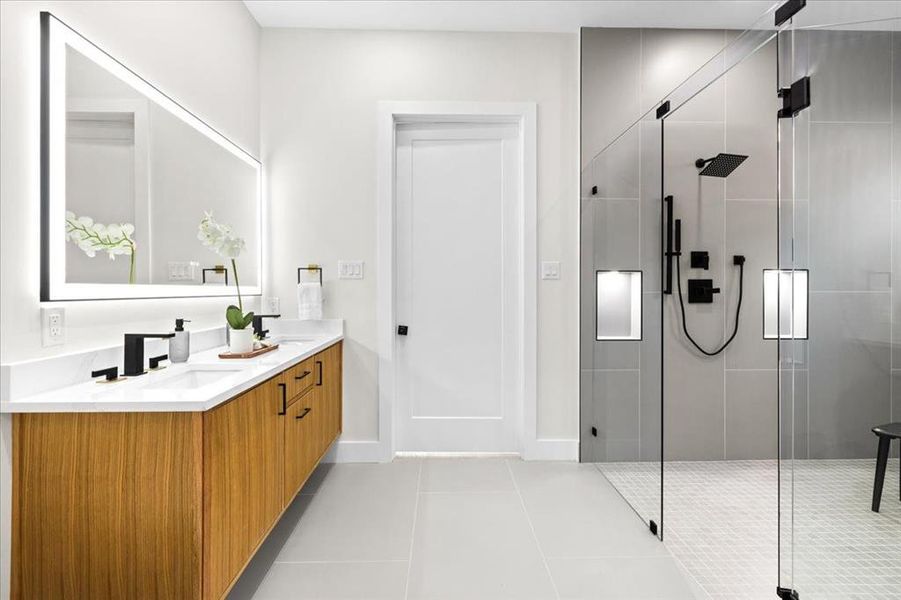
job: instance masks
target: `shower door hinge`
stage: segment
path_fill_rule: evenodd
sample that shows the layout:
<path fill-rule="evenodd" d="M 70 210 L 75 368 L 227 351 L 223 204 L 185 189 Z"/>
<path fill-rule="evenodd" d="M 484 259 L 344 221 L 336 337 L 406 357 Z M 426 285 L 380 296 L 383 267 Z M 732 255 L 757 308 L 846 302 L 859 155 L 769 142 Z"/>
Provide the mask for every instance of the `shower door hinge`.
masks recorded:
<path fill-rule="evenodd" d="M 652 534 L 656 536 L 657 534 L 658 536 L 658 527 L 655 521 L 651 520 L 650 520 L 649 524 L 649 528 Z"/>
<path fill-rule="evenodd" d="M 778 118 L 789 118 L 793 117 L 806 108 L 810 106 L 810 76 L 805 76 L 793 83 L 790 88 L 783 88 L 778 91 L 778 97 L 783 99 L 783 106 L 778 112 Z"/>
<path fill-rule="evenodd" d="M 778 27 L 790 19 L 802 9 L 806 6 L 806 0 L 789 0 L 778 7 L 775 13 L 775 26 Z"/>
<path fill-rule="evenodd" d="M 799 594 L 794 590 L 789 588 L 777 587 L 777 596 L 782 600 L 799 600 Z"/>

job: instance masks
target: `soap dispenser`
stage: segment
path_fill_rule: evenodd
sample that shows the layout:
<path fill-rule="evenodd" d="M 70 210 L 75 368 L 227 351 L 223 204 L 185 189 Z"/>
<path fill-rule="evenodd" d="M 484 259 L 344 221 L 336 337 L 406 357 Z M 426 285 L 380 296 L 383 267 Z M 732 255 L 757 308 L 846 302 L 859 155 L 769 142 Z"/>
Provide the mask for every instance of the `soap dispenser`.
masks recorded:
<path fill-rule="evenodd" d="M 169 360 L 173 363 L 180 363 L 188 360 L 190 353 L 190 332 L 184 329 L 184 323 L 191 321 L 179 317 L 175 322 L 174 337 L 170 338 L 169 343 Z"/>

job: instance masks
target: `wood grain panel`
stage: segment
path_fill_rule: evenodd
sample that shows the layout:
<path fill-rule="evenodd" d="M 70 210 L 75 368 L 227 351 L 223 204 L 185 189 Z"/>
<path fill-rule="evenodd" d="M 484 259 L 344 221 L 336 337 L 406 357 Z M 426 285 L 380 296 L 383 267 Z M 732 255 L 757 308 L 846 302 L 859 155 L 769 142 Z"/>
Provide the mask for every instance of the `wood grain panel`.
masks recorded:
<path fill-rule="evenodd" d="M 282 402 L 277 384 L 282 380 L 277 377 L 203 414 L 203 448 L 204 466 L 203 495 L 204 515 L 203 539 L 204 557 L 204 599 L 220 598 L 228 591 L 260 543 L 282 511 L 282 477 L 284 461 L 284 415 L 279 415 Z"/>
<path fill-rule="evenodd" d="M 283 505 L 287 506 L 293 499 L 314 468 L 319 455 L 316 448 L 319 438 L 318 429 L 321 416 L 318 412 L 317 405 L 318 388 L 312 388 L 289 407 L 285 422 L 285 452 Z"/>
<path fill-rule="evenodd" d="M 199 413 L 57 413 L 14 415 L 13 490 L 12 597 L 17 599 L 52 598 L 95 599 L 118 598 L 198 598 L 201 592 L 202 422 Z"/>

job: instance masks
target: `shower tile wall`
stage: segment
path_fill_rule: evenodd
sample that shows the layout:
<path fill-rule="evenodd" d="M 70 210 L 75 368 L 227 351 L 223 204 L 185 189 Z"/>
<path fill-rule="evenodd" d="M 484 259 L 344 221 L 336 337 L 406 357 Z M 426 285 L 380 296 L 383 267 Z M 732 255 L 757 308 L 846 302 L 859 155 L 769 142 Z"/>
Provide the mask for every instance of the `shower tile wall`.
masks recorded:
<path fill-rule="evenodd" d="M 582 393 L 582 454 L 585 461 L 660 460 L 660 124 L 651 111 L 667 93 L 722 49 L 735 34 L 723 30 L 582 29 L 583 115 L 582 274 L 583 278 Z M 708 250 L 711 267 L 703 276 L 713 278 L 724 292 L 712 306 L 687 305 L 692 330 L 701 344 L 711 346 L 722 340 L 724 330 L 732 324 L 738 284 L 729 259 L 734 252 L 747 255 L 743 318 L 737 342 L 722 356 L 700 359 L 683 339 L 674 301 L 668 298 L 664 340 L 667 380 L 667 458 L 677 460 L 775 457 L 775 345 L 761 339 L 761 269 L 775 263 L 776 248 L 774 163 L 776 154 L 774 125 L 775 48 L 747 59 L 724 78 L 714 83 L 667 119 L 665 164 L 668 194 L 674 194 L 677 216 L 683 220 L 683 251 Z M 596 342 L 593 335 L 594 303 L 593 285 L 594 269 L 642 269 L 644 274 L 643 341 Z M 727 180 L 697 177 L 693 160 L 723 151 L 751 154 L 745 165 Z M 643 118 L 593 161 L 594 155 L 618 133 L 644 114 Z M 687 257 L 683 261 L 683 282 L 690 273 Z M 774 134 L 761 140 L 760 132 L 769 128 Z M 629 389 L 626 382 L 637 382 L 639 390 Z M 598 195 L 589 193 L 592 185 L 598 185 Z M 598 437 L 591 436 L 591 426 L 598 428 Z"/>
<path fill-rule="evenodd" d="M 796 244 L 797 267 L 810 267 L 810 341 L 796 344 L 794 407 L 795 458 L 869 458 L 875 454 L 875 440 L 869 428 L 884 422 L 901 420 L 899 397 L 901 306 L 896 283 L 901 280 L 901 226 L 898 182 L 901 158 L 901 73 L 901 33 L 884 31 L 804 31 L 795 34 L 795 51 L 802 70 L 808 70 L 812 79 L 812 105 L 796 122 Z"/>
<path fill-rule="evenodd" d="M 874 446 L 870 426 L 901 417 L 901 297 L 890 285 L 901 277 L 901 32 L 813 31 L 796 36 L 796 55 L 809 55 L 814 101 L 796 122 L 795 203 L 782 206 L 783 256 L 790 255 L 786 221 L 794 229 L 796 266 L 811 268 L 810 341 L 793 343 L 794 372 L 783 371 L 783 393 L 793 392 L 795 458 L 872 457 Z M 660 361 L 660 125 L 651 111 L 666 94 L 730 41 L 734 32 L 700 30 L 583 29 L 582 340 L 582 454 L 585 461 L 659 460 Z M 729 258 L 739 252 L 747 257 L 741 326 L 735 342 L 721 357 L 701 359 L 682 339 L 677 304 L 666 298 L 666 459 L 687 460 L 775 458 L 776 452 L 776 345 L 762 339 L 762 270 L 776 264 L 776 222 L 775 43 L 769 43 L 666 119 L 667 193 L 676 196 L 676 212 L 683 221 L 683 250 L 709 250 L 712 277 L 725 291 L 712 306 L 686 305 L 690 324 L 700 343 L 712 347 L 732 324 L 738 281 Z M 643 341 L 639 342 L 594 342 L 594 270 L 638 268 L 644 271 Z M 727 180 L 696 178 L 693 160 L 723 151 L 747 154 L 751 157 Z M 643 114 L 644 118 L 592 162 L 598 151 Z"/>

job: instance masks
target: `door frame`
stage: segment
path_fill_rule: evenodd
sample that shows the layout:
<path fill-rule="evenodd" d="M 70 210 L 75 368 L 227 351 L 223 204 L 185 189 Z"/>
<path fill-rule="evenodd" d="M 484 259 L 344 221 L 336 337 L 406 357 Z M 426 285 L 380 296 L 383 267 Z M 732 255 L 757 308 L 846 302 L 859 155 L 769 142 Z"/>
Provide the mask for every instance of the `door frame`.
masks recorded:
<path fill-rule="evenodd" d="M 537 182 L 537 105 L 533 103 L 381 101 L 378 107 L 377 166 L 377 306 L 376 310 L 377 330 L 379 419 L 378 449 L 379 461 L 391 461 L 395 454 L 394 414 L 396 387 L 395 342 L 395 284 L 396 280 L 395 231 L 395 158 L 397 125 L 409 123 L 441 124 L 446 123 L 463 123 L 518 124 L 521 144 L 520 171 L 522 179 L 518 201 L 521 215 L 520 281 L 520 298 L 522 319 L 519 324 L 521 347 L 517 349 L 523 380 L 518 382 L 522 420 L 518 428 L 520 453 L 525 460 L 536 455 L 537 439 Z"/>

